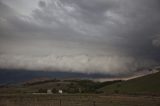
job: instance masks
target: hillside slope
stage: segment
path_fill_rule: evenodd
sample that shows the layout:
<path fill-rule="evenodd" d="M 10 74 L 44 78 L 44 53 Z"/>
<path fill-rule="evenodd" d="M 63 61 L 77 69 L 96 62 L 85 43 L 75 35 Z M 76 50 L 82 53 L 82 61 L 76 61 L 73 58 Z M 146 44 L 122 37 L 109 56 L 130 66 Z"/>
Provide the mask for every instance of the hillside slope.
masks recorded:
<path fill-rule="evenodd" d="M 131 94 L 134 93 L 149 94 L 160 94 L 160 72 L 159 72 L 145 76 L 137 78 L 130 80 L 117 83 L 107 86 L 104 87 L 100 89 L 102 91 L 106 93 L 131 93 Z"/>

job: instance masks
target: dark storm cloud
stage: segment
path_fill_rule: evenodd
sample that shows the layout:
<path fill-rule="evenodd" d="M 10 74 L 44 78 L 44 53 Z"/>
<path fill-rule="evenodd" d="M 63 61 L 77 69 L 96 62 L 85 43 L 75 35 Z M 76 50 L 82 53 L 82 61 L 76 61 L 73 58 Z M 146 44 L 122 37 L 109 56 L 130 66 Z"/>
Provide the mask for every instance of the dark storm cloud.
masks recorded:
<path fill-rule="evenodd" d="M 148 67 L 154 65 L 158 65 L 160 61 L 160 13 L 159 15 L 160 8 L 160 4 L 159 0 L 83 0 L 37 0 L 33 1 L 17 0 L 13 1 L 9 0 L 1 0 L 0 5 L 0 39 L 1 43 L 0 68 L 21 68 L 33 70 L 62 70 L 78 72 L 94 73 L 95 72 L 116 74 L 127 73 L 127 74 L 132 73 L 136 70 L 143 67 Z"/>
<path fill-rule="evenodd" d="M 60 0 L 62 1 L 69 5 L 71 4 L 74 5 L 77 10 L 78 13 L 76 18 L 82 18 L 83 21 L 88 22 L 91 24 L 98 24 L 103 23 L 103 20 L 104 22 L 106 18 L 105 15 L 104 15 L 106 11 L 112 9 L 112 8 L 116 8 L 119 6 L 113 2 L 115 1 L 107 0 L 109 1 L 103 0 L 91 0 L 93 1 L 89 0 L 80 0 L 82 1 L 76 0 L 68 0 L 70 1 Z"/>
<path fill-rule="evenodd" d="M 46 3 L 43 1 L 39 1 L 39 6 L 42 8 L 46 6 Z"/>

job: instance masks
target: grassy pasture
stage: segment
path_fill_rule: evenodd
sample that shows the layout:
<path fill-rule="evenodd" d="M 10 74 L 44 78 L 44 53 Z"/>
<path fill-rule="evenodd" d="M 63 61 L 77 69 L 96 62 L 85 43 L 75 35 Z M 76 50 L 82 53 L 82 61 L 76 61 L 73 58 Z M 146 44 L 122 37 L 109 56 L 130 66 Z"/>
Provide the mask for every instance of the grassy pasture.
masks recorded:
<path fill-rule="evenodd" d="M 110 85 L 100 88 L 100 90 L 104 91 L 106 93 L 113 93 L 128 94 L 143 94 L 156 95 L 160 95 L 160 72 L 153 74 L 137 78 L 126 81 L 121 82 Z"/>
<path fill-rule="evenodd" d="M 160 97 L 144 96 L 138 96 L 120 95 L 112 95 L 108 96 L 104 95 L 79 95 L 44 95 L 35 95 L 31 94 L 29 95 L 1 95 L 0 98 L 0 106 L 160 106 Z"/>

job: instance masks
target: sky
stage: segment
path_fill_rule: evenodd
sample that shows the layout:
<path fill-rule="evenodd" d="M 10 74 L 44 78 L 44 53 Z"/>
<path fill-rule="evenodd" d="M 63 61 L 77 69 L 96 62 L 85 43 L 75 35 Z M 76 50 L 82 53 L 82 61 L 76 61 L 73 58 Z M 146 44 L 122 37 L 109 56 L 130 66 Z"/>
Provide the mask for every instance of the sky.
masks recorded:
<path fill-rule="evenodd" d="M 99 73 L 113 75 L 130 75 L 134 74 L 141 69 L 159 65 L 160 61 L 160 0 L 0 0 L 0 69 L 23 69 L 28 70 L 59 71 L 70 72 L 93 73 Z"/>

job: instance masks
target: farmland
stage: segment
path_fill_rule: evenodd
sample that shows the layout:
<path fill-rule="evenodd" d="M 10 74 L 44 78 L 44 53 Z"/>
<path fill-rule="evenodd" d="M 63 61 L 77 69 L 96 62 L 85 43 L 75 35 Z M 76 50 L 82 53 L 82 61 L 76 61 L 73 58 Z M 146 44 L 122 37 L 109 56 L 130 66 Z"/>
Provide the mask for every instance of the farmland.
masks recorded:
<path fill-rule="evenodd" d="M 111 96 L 103 95 L 93 95 L 89 94 L 83 95 L 80 94 L 76 95 L 55 95 L 47 95 L 43 94 L 45 95 L 1 95 L 0 98 L 0 106 L 159 106 L 160 104 L 160 97 L 144 96 L 138 96 L 120 95 L 109 95 Z"/>
<path fill-rule="evenodd" d="M 47 80 L 32 82 L 28 82 L 23 84 L 17 85 L 13 85 L 1 86 L 0 89 L 0 106 L 160 106 L 160 85 L 159 81 L 160 77 L 160 72 L 157 73 L 133 79 L 126 81 L 120 81 L 100 82 L 96 82 L 89 80 Z M 65 92 L 63 94 L 59 94 L 56 90 L 61 89 Z M 53 93 L 49 94 L 47 92 L 48 89 L 51 89 Z"/>

